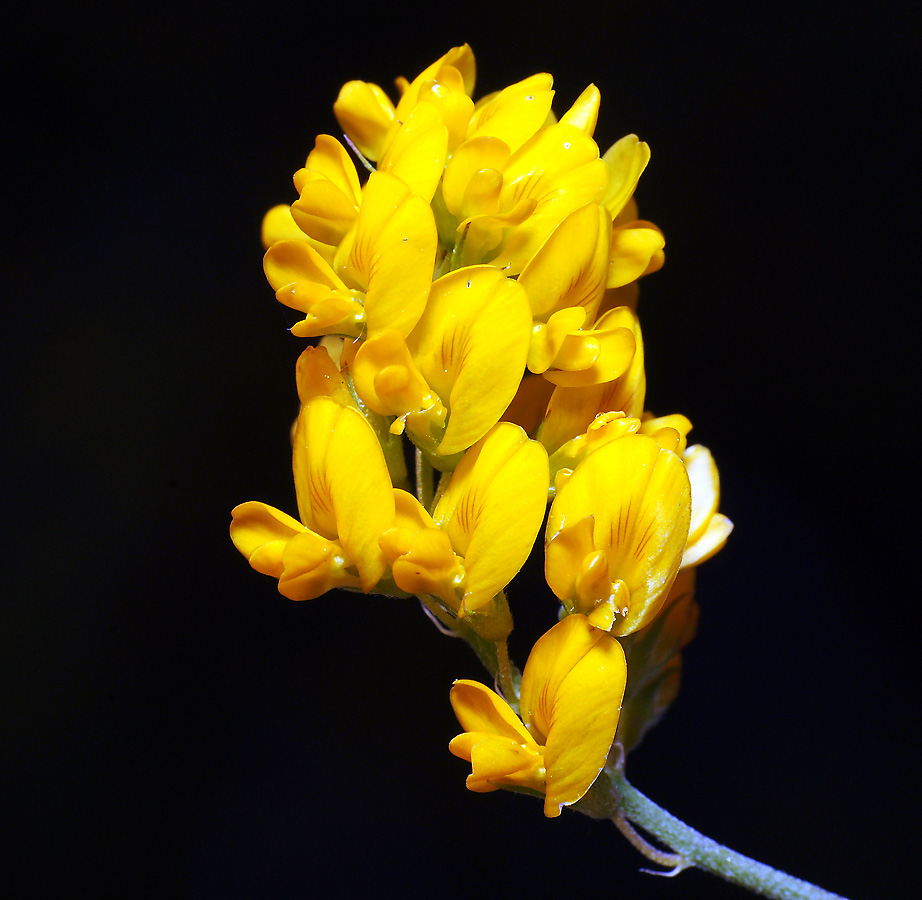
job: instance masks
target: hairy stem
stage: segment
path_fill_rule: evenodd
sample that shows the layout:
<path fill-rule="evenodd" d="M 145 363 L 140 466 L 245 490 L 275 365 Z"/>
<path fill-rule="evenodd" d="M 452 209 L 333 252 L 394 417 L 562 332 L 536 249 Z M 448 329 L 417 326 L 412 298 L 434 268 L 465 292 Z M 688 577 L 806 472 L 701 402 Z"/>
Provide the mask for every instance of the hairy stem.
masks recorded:
<path fill-rule="evenodd" d="M 665 855 L 663 862 L 680 868 L 692 866 L 711 873 L 762 896 L 779 900 L 844 900 L 841 896 L 775 869 L 732 850 L 701 834 L 655 803 L 631 785 L 617 767 L 608 767 L 593 786 L 594 797 L 592 815 L 596 816 L 604 808 L 613 818 L 619 816 L 638 826 L 671 850 L 671 854 Z"/>

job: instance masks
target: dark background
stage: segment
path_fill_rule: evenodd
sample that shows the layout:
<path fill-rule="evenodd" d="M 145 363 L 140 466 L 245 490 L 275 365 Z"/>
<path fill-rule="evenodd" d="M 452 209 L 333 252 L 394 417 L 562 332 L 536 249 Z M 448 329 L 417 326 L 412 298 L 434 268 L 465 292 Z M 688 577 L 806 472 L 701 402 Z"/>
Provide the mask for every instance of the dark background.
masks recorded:
<path fill-rule="evenodd" d="M 726 550 L 700 570 L 701 629 L 686 655 L 684 687 L 674 708 L 630 760 L 634 784 L 712 838 L 855 899 L 903 895 L 916 861 L 918 442 L 916 238 L 918 100 L 908 92 L 920 24 L 896 5 L 833 3 L 719 5 L 611 3 L 599 14 L 526 6 L 301 4 L 59 8 L 47 6 L 14 20 L 8 33 L 4 349 L 5 408 L 2 623 L 2 809 L 13 834 L 0 847 L 0 882 L 5 896 L 314 897 L 401 895 L 411 897 L 744 897 L 743 891 L 692 871 L 672 881 L 637 873 L 646 862 L 608 825 L 570 814 L 548 822 L 535 802 L 503 793 L 478 796 L 464 790 L 465 765 L 445 749 L 457 729 L 446 695 L 454 677 L 483 677 L 467 648 L 440 637 L 414 605 L 348 595 L 293 605 L 247 566 L 226 537 L 231 507 L 254 498 L 294 511 L 287 430 L 297 408 L 292 369 L 301 347 L 261 274 L 260 219 L 269 205 L 294 199 L 291 178 L 320 132 L 337 132 L 330 107 L 342 82 L 359 77 L 388 87 L 466 39 L 478 54 L 478 96 L 539 70 L 554 73 L 559 113 L 593 80 L 601 88 L 600 146 L 634 130 L 654 152 L 638 192 L 641 211 L 667 234 L 667 267 L 644 283 L 640 309 L 647 349 L 650 409 L 686 412 L 722 467 L 723 509 L 737 525 Z M 512 648 L 521 665 L 538 622 L 555 613 L 538 572 L 512 593 L 524 630 Z"/>

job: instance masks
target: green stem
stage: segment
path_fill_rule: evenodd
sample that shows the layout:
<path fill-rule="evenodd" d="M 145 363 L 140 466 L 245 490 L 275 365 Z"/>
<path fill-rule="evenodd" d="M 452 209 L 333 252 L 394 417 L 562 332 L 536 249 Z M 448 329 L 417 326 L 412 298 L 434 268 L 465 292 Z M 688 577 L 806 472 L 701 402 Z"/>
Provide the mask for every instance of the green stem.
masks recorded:
<path fill-rule="evenodd" d="M 507 702 L 512 706 L 518 699 L 518 693 L 513 683 L 512 667 L 509 655 L 507 642 L 505 638 L 495 643 L 498 666 L 498 676 L 500 688 Z"/>
<path fill-rule="evenodd" d="M 433 480 L 433 469 L 425 454 L 417 447 L 415 452 L 416 470 L 416 490 L 417 498 L 423 507 L 430 512 L 434 489 Z"/>
<path fill-rule="evenodd" d="M 701 834 L 659 806 L 631 785 L 621 772 L 607 768 L 597 782 L 603 795 L 608 794 L 606 806 L 638 826 L 670 848 L 683 863 L 711 873 L 760 895 L 778 900 L 844 900 L 841 896 L 830 892 L 761 863 L 732 850 Z"/>

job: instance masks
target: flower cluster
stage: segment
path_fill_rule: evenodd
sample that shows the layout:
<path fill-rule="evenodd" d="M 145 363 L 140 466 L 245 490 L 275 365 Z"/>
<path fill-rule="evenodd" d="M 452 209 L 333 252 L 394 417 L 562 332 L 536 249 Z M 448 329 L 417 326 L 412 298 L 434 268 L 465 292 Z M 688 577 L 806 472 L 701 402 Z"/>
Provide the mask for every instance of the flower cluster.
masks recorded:
<path fill-rule="evenodd" d="M 639 218 L 633 192 L 650 156 L 648 145 L 629 134 L 601 155 L 594 139 L 600 92 L 591 84 L 558 119 L 552 111 L 552 76 L 537 74 L 474 102 L 475 58 L 467 44 L 449 51 L 411 81 L 400 79 L 396 106 L 378 85 L 357 81 L 344 85 L 333 109 L 346 141 L 321 134 L 294 179 L 298 199 L 269 211 L 264 221 L 265 273 L 279 301 L 302 315 L 291 333 L 318 340 L 297 359 L 296 379 L 301 409 L 291 435 L 298 518 L 254 500 L 234 508 L 231 538 L 256 570 L 276 578 L 283 596 L 306 601 L 335 588 L 419 599 L 444 628 L 467 639 L 497 677 L 502 695 L 474 681 L 457 681 L 450 696 L 464 731 L 449 748 L 473 766 L 467 785 L 477 792 L 503 787 L 539 793 L 550 817 L 583 798 L 603 768 L 614 740 L 632 748 L 676 695 L 680 650 L 694 633 L 693 567 L 720 549 L 733 526 L 718 510 L 718 470 L 705 447 L 686 445 L 691 423 L 682 415 L 655 417 L 646 411 L 643 345 L 636 310 L 637 280 L 662 266 L 664 239 L 658 227 Z M 513 623 L 505 591 L 533 548 L 545 517 L 546 584 L 560 602 L 560 620 L 536 642 L 519 682 L 505 647 Z"/>

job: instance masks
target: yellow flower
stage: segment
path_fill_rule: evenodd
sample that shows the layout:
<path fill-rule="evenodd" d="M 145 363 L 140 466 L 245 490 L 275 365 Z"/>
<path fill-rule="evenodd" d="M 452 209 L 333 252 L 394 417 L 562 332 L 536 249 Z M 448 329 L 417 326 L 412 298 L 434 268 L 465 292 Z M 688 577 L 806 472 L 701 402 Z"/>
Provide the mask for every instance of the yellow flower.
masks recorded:
<path fill-rule="evenodd" d="M 595 328 L 614 331 L 620 328 L 627 329 L 632 333 L 634 350 L 626 369 L 609 381 L 596 384 L 571 386 L 559 383 L 548 402 L 546 416 L 540 430 L 540 440 L 552 454 L 568 441 L 586 432 L 597 415 L 613 411 L 622 412 L 629 417 L 640 417 L 643 412 L 646 385 L 643 347 L 639 322 L 635 313 L 627 307 L 618 307 L 603 314 L 596 322 Z"/>
<path fill-rule="evenodd" d="M 388 172 L 402 180 L 414 194 L 421 196 L 426 202 L 430 202 L 441 177 L 448 151 L 448 129 L 442 121 L 437 108 L 432 103 L 420 103 L 409 115 L 396 133 L 380 161 L 377 170 L 381 172 Z"/>
<path fill-rule="evenodd" d="M 316 397 L 323 396 L 330 397 L 340 405 L 358 408 L 356 401 L 340 369 L 333 360 L 327 347 L 306 347 L 299 357 L 296 366 L 296 382 L 299 399 L 303 408 Z"/>
<path fill-rule="evenodd" d="M 361 198 L 361 188 L 355 166 L 345 149 L 336 139 L 328 135 L 318 135 L 314 149 L 307 158 L 304 168 L 295 173 L 294 183 L 301 197 L 291 206 L 291 215 L 302 231 L 310 237 L 325 244 L 337 246 L 352 227 L 356 219 Z"/>
<path fill-rule="evenodd" d="M 272 507 L 256 501 L 241 504 L 232 511 L 231 538 L 257 571 L 279 578 L 279 591 L 291 600 L 303 600 L 317 597 L 334 587 L 348 587 L 370 592 L 385 573 L 386 562 L 379 545 L 379 535 L 393 525 L 395 515 L 393 491 L 381 447 L 370 425 L 356 408 L 341 405 L 329 396 L 318 396 L 308 402 L 300 412 L 293 434 L 293 470 L 301 522 Z"/>
<path fill-rule="evenodd" d="M 571 212 L 592 201 L 600 202 L 609 176 L 591 137 L 575 125 L 563 121 L 540 129 L 514 152 L 498 138 L 482 136 L 470 142 L 476 150 L 471 161 L 459 157 L 458 167 L 463 166 L 464 176 L 449 171 L 455 166 L 454 157 L 446 170 L 446 208 L 454 214 L 477 210 L 459 222 L 457 230 L 461 238 L 461 265 L 487 261 L 502 268 L 510 275 L 518 274 L 562 220 Z M 485 168 L 496 175 L 479 174 Z M 463 144 L 457 153 L 466 150 Z"/>
<path fill-rule="evenodd" d="M 546 577 L 549 585 L 568 611 L 590 614 L 594 623 L 625 636 L 645 626 L 659 611 L 676 576 L 688 536 L 691 511 L 691 489 L 683 461 L 652 438 L 634 433 L 611 440 L 587 455 L 558 490 L 549 513 L 546 535 Z"/>
<path fill-rule="evenodd" d="M 410 82 L 398 79 L 402 97 L 396 108 L 379 85 L 354 80 L 344 85 L 334 106 L 334 112 L 343 130 L 364 156 L 371 160 L 379 160 L 383 158 L 403 123 L 407 121 L 415 108 L 421 101 L 431 97 L 437 104 L 444 92 L 434 88 L 434 83 L 443 83 L 448 91 L 457 90 L 459 84 L 468 98 L 473 92 L 476 70 L 474 57 L 470 47 L 466 44 L 449 51 L 428 67 Z M 452 119 L 451 108 L 456 102 L 445 101 L 445 118 Z"/>
<path fill-rule="evenodd" d="M 582 460 L 589 454 L 610 441 L 640 431 L 642 424 L 639 419 L 625 416 L 622 411 L 599 413 L 584 433 L 568 441 L 555 451 L 549 459 L 551 484 L 556 492 L 572 474 Z"/>
<path fill-rule="evenodd" d="M 291 330 L 294 335 L 305 337 L 333 334 L 355 336 L 389 327 L 406 335 L 412 330 L 424 309 L 431 282 L 438 238 L 430 206 L 393 175 L 376 172 L 367 181 L 354 226 L 338 247 L 332 266 L 308 241 L 283 240 L 270 245 L 263 262 L 268 279 L 280 302 L 306 314 Z"/>
<path fill-rule="evenodd" d="M 472 772 L 467 781 L 468 788 L 479 793 L 505 786 L 535 791 L 545 795 L 544 813 L 550 817 L 559 816 L 563 806 L 574 804 L 585 795 L 602 770 L 616 732 L 626 677 L 625 655 L 619 643 L 580 615 L 571 615 L 556 625 L 537 641 L 526 663 L 521 684 L 521 720 L 498 694 L 476 681 L 456 680 L 451 692 L 451 702 L 464 732 L 453 739 L 448 748 L 455 755 L 472 763 Z"/>
<path fill-rule="evenodd" d="M 394 525 L 380 536 L 379 543 L 391 567 L 393 581 L 400 590 L 412 595 L 430 595 L 438 598 L 445 609 L 457 616 L 460 612 L 465 572 L 463 560 L 455 553 L 448 535 L 438 527 L 432 517 L 412 494 L 396 488 L 394 492 L 396 512 Z"/>
<path fill-rule="evenodd" d="M 528 556 L 541 525 L 546 504 L 548 480 L 547 456 L 540 444 L 527 438 L 519 426 L 501 422 L 465 453 L 443 490 L 431 516 L 410 493 L 395 490 L 397 515 L 393 529 L 382 534 L 380 544 L 391 566 L 395 584 L 405 592 L 430 594 L 441 599 L 445 608 L 461 618 L 474 617 L 469 623 L 482 633 L 492 629 L 492 624 L 481 626 L 477 617 L 492 616 L 491 603 L 519 571 Z"/>
<path fill-rule="evenodd" d="M 507 585 L 524 563 L 532 547 L 544 517 L 548 482 L 547 454 L 538 442 L 530 440 L 520 428 L 509 423 L 499 423 L 493 427 L 486 437 L 468 451 L 452 474 L 435 507 L 433 519 L 448 535 L 454 548 L 465 560 L 466 574 L 462 607 L 465 612 L 476 611 Z"/>
<path fill-rule="evenodd" d="M 607 276 L 612 223 L 610 214 L 599 203 L 587 203 L 567 215 L 524 268 L 518 279 L 526 291 L 534 318 L 538 322 L 547 322 L 559 311 L 573 308 L 584 309 L 586 322 L 593 322 L 603 295 Z"/>
<path fill-rule="evenodd" d="M 432 283 L 428 301 L 416 327 L 405 339 L 393 330 L 371 334 L 357 349 L 351 366 L 357 392 L 366 405 L 379 414 L 397 416 L 392 431 L 407 430 L 416 444 L 427 452 L 436 468 L 446 469 L 446 458 L 465 450 L 485 435 L 500 417 L 513 398 L 524 369 L 530 338 L 531 317 L 522 287 L 491 266 L 480 266 L 453 271 Z"/>
<path fill-rule="evenodd" d="M 672 414 L 658 417 L 646 410 L 641 417 L 641 432 L 655 439 L 663 446 L 681 456 L 685 453 L 687 446 L 687 436 L 693 425 L 686 416 L 679 414 Z"/>

